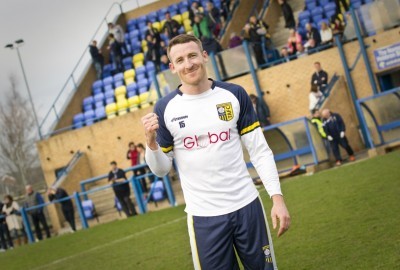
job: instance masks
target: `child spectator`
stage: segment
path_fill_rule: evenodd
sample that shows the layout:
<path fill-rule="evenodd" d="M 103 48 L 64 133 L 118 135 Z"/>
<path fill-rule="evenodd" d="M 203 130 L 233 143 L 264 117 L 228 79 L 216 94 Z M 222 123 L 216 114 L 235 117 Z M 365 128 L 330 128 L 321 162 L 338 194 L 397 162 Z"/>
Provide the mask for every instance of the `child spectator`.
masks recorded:
<path fill-rule="evenodd" d="M 319 31 L 309 23 L 306 24 L 307 36 L 307 41 L 304 45 L 304 46 L 307 50 L 315 48 L 319 46 L 321 42 L 321 37 Z"/>
<path fill-rule="evenodd" d="M 232 48 L 240 46 L 242 43 L 242 41 L 241 37 L 240 37 L 234 32 L 232 32 L 230 36 L 230 38 L 228 48 Z"/>
<path fill-rule="evenodd" d="M 2 211 L 6 216 L 6 222 L 12 238 L 16 239 L 17 242 L 20 247 L 21 242 L 20 235 L 24 235 L 23 231 L 22 220 L 19 212 L 20 208 L 17 202 L 13 200 L 13 197 L 7 194 L 4 198 L 4 205 L 2 209 Z"/>
<path fill-rule="evenodd" d="M 295 29 L 290 29 L 289 34 L 288 42 L 288 46 L 287 46 L 289 54 L 291 54 L 292 55 L 297 53 L 297 44 L 301 44 L 302 42 L 302 38 L 300 34 L 295 31 Z"/>
<path fill-rule="evenodd" d="M 211 38 L 211 33 L 209 28 L 208 25 L 207 19 L 201 14 L 198 14 L 194 16 L 194 22 L 192 27 L 193 29 L 193 33 L 197 38 L 201 39 L 203 37 Z"/>
<path fill-rule="evenodd" d="M 139 154 L 136 147 L 134 142 L 130 142 L 128 146 L 129 148 L 128 152 L 127 153 L 127 159 L 130 160 L 131 160 L 131 166 L 136 166 L 138 163 Z"/>
<path fill-rule="evenodd" d="M 311 90 L 309 94 L 309 109 L 311 113 L 312 114 L 317 105 L 323 96 L 322 92 L 320 91 L 319 90 L 317 85 L 313 84 L 312 86 L 311 84 Z"/>

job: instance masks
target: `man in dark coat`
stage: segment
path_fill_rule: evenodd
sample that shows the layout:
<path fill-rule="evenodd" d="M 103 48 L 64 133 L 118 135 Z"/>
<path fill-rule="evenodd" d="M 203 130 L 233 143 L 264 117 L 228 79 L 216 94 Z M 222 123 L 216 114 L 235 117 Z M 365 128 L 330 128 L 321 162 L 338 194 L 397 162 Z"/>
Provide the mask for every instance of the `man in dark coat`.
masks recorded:
<path fill-rule="evenodd" d="M 111 166 L 111 170 L 109 173 L 108 179 L 113 185 L 113 189 L 116 196 L 121 205 L 122 209 L 127 217 L 133 216 L 137 215 L 135 207 L 133 203 L 130 198 L 130 189 L 129 182 L 126 181 L 127 179 L 125 172 L 121 169 L 117 167 L 117 163 L 113 160 L 110 164 Z"/>
<path fill-rule="evenodd" d="M 102 72 L 104 64 L 104 58 L 101 52 L 102 51 L 98 49 L 96 40 L 93 40 L 89 47 L 89 49 L 96 72 L 97 78 L 98 80 L 102 79 Z"/>
<path fill-rule="evenodd" d="M 327 72 L 322 69 L 320 62 L 316 62 L 314 63 L 315 71 L 312 76 L 311 81 L 311 85 L 317 85 L 319 90 L 324 93 L 325 90 L 328 83 L 328 76 Z"/>
<path fill-rule="evenodd" d="M 165 14 L 166 21 L 163 27 L 162 32 L 165 32 L 168 36 L 169 39 L 171 39 L 179 34 L 178 30 L 179 32 L 180 25 L 176 20 L 172 19 L 170 14 L 171 13 L 167 12 Z"/>
<path fill-rule="evenodd" d="M 295 28 L 295 24 L 296 24 L 292 9 L 290 5 L 288 4 L 286 0 L 278 0 L 279 4 L 281 7 L 285 22 L 285 28 L 286 28 L 290 29 Z"/>
<path fill-rule="evenodd" d="M 339 114 L 330 112 L 329 109 L 324 109 L 322 112 L 322 116 L 324 120 L 323 123 L 324 130 L 329 141 L 334 155 L 336 160 L 336 165 L 341 166 L 342 160 L 339 149 L 339 145 L 345 149 L 349 156 L 349 161 L 355 161 L 354 153 L 345 135 L 345 124 L 342 118 Z"/>
<path fill-rule="evenodd" d="M 250 94 L 250 98 L 253 105 L 253 107 L 256 113 L 261 126 L 264 127 L 270 125 L 270 111 L 268 106 L 265 101 L 261 98 L 259 98 L 255 95 L 254 94 Z"/>
<path fill-rule="evenodd" d="M 309 23 L 306 24 L 307 35 L 306 33 L 307 39 L 307 41 L 305 45 L 304 46 L 308 48 L 308 50 L 318 47 L 321 43 L 321 37 L 319 31 Z"/>
<path fill-rule="evenodd" d="M 72 230 L 76 231 L 75 219 L 74 212 L 74 207 L 71 199 L 67 199 L 60 202 L 63 214 L 66 220 L 70 225 Z M 69 197 L 68 193 L 63 189 L 62 188 L 50 187 L 48 191 L 48 195 L 49 201 L 58 200 L 64 199 Z"/>

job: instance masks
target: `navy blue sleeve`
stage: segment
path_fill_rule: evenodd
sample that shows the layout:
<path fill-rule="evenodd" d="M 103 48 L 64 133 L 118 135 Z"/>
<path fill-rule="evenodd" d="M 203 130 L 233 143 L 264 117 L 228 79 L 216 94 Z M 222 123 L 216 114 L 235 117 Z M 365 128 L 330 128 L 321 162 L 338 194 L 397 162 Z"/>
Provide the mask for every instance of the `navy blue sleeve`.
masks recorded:
<path fill-rule="evenodd" d="M 345 131 L 345 126 L 344 122 L 342 118 L 339 114 L 336 114 L 337 121 L 338 127 L 340 131 Z"/>
<path fill-rule="evenodd" d="M 164 153 L 167 153 L 173 150 L 174 141 L 172 136 L 169 130 L 167 129 L 164 117 L 165 110 L 167 104 L 170 99 L 169 99 L 167 95 L 166 97 L 158 101 L 155 106 L 154 113 L 156 113 L 159 118 L 158 117 L 159 123 L 159 128 L 157 131 L 157 139 L 156 137 L 157 142 L 161 148 Z"/>

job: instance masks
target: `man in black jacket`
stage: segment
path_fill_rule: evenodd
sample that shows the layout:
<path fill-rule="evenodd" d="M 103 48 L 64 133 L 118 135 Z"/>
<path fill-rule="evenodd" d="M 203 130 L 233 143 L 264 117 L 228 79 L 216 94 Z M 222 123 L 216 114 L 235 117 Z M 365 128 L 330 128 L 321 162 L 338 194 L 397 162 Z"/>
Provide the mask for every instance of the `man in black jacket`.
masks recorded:
<path fill-rule="evenodd" d="M 165 14 L 166 21 L 163 27 L 162 32 L 165 32 L 168 36 L 169 39 L 171 39 L 179 34 L 178 30 L 179 32 L 180 25 L 176 20 L 172 19 L 170 14 L 171 13 L 167 12 Z"/>
<path fill-rule="evenodd" d="M 319 90 L 322 92 L 324 92 L 328 83 L 328 76 L 327 72 L 322 69 L 320 62 L 316 62 L 314 63 L 315 71 L 312 76 L 311 81 L 311 85 L 317 85 Z"/>
<path fill-rule="evenodd" d="M 98 80 L 102 79 L 102 73 L 104 62 L 104 58 L 101 52 L 102 51 L 98 49 L 96 40 L 93 40 L 91 44 L 89 46 L 89 50 L 93 61 L 94 67 L 96 71 L 97 78 Z"/>
<path fill-rule="evenodd" d="M 268 106 L 265 101 L 261 98 L 259 98 L 255 95 L 254 94 L 250 94 L 250 98 L 253 105 L 253 107 L 257 115 L 259 121 L 262 127 L 264 127 L 270 125 L 270 111 Z"/>
<path fill-rule="evenodd" d="M 71 199 L 67 199 L 60 202 L 63 214 L 66 220 L 70 225 L 72 230 L 76 232 L 75 220 L 74 211 L 74 207 Z M 62 188 L 50 187 L 48 190 L 48 195 L 49 201 L 64 199 L 69 197 L 68 193 L 63 189 Z"/>
<path fill-rule="evenodd" d="M 291 6 L 288 4 L 286 0 L 278 0 L 278 2 L 281 7 L 282 12 L 284 17 L 285 23 L 285 28 L 292 29 L 296 28 L 295 27 L 295 20 Z"/>
<path fill-rule="evenodd" d="M 324 120 L 323 123 L 324 130 L 329 141 L 334 155 L 336 160 L 336 165 L 341 165 L 342 161 L 339 149 L 339 145 L 345 149 L 349 156 L 349 161 L 355 161 L 354 153 L 345 135 L 345 124 L 342 118 L 339 114 L 330 112 L 329 109 L 324 109 L 322 112 L 322 116 Z"/>
<path fill-rule="evenodd" d="M 309 23 L 306 24 L 307 36 L 307 41 L 305 45 L 303 46 L 305 47 L 309 50 L 318 47 L 321 43 L 321 37 L 319 31 Z"/>
<path fill-rule="evenodd" d="M 113 189 L 116 196 L 121 205 L 122 209 L 127 217 L 133 216 L 137 215 L 135 207 L 133 203 L 130 198 L 130 189 L 129 182 L 126 181 L 127 179 L 125 172 L 121 169 L 117 167 L 117 163 L 113 160 L 110 164 L 111 166 L 111 170 L 109 174 L 108 179 L 113 185 Z"/>

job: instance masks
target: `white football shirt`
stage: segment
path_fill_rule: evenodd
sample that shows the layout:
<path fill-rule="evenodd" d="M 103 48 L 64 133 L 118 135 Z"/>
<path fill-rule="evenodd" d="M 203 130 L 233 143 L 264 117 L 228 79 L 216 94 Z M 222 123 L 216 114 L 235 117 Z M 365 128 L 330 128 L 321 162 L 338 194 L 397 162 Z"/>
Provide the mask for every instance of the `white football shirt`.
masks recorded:
<path fill-rule="evenodd" d="M 270 196 L 281 193 L 278 175 L 272 152 L 265 139 L 250 99 L 248 95 L 243 88 L 237 85 L 223 82 L 213 81 L 211 89 L 199 95 L 185 95 L 178 89 L 158 101 L 155 107 L 155 112 L 159 117 L 160 128 L 157 132 L 157 141 L 163 151 L 146 151 L 146 159 L 151 170 L 161 176 L 169 171 L 159 169 L 165 166 L 162 155 L 167 155 L 170 163 L 174 157 L 177 164 L 186 205 L 185 211 L 194 216 L 216 216 L 230 213 L 247 205 L 257 197 L 258 193 L 249 174 L 243 156 L 242 141 L 249 153 L 251 161 L 256 169 Z"/>

